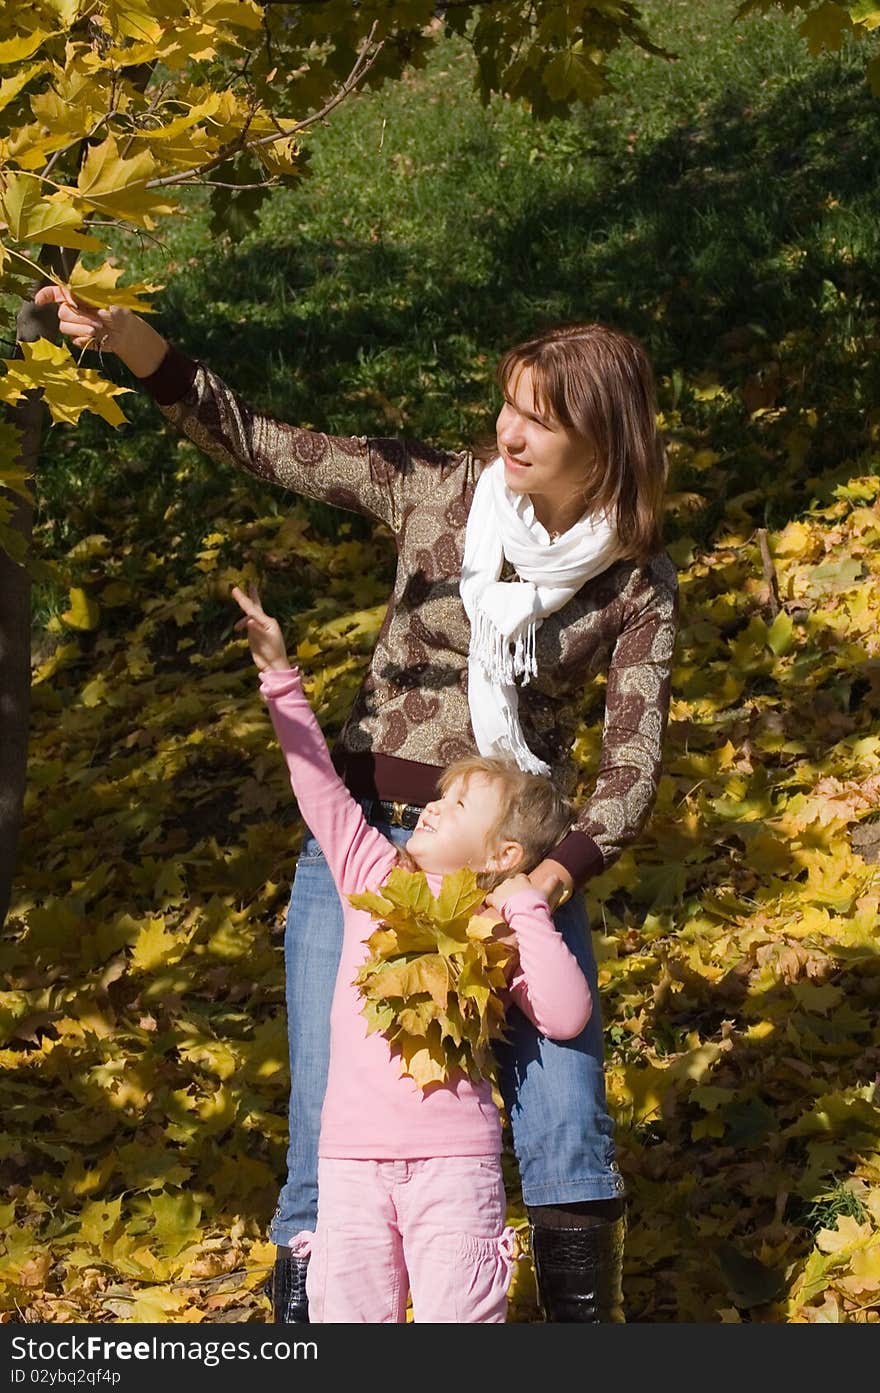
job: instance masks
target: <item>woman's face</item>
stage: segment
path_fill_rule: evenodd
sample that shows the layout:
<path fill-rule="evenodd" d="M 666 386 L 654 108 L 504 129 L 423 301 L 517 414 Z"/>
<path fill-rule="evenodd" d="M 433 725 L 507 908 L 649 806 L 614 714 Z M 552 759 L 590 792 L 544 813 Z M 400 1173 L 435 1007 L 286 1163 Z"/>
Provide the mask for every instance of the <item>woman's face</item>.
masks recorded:
<path fill-rule="evenodd" d="M 546 527 L 562 517 L 568 527 L 576 520 L 586 508 L 584 491 L 592 458 L 590 447 L 583 438 L 541 409 L 535 397 L 535 387 L 532 367 L 524 366 L 513 371 L 507 383 L 505 402 L 496 421 L 496 435 L 499 452 L 504 464 L 505 482 L 513 493 L 529 495 L 535 507 L 536 514 Z"/>

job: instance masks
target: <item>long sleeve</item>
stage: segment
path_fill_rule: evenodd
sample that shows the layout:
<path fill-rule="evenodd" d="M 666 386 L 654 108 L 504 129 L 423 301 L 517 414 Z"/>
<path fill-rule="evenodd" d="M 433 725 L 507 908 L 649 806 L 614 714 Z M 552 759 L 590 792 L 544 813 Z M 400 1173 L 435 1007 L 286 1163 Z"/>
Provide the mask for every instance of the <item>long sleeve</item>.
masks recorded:
<path fill-rule="evenodd" d="M 450 471 L 468 470 L 468 452 L 449 453 L 401 440 L 333 436 L 292 426 L 253 409 L 209 369 L 172 347 L 156 372 L 140 383 L 155 399 L 166 419 L 214 461 L 240 468 L 262 480 L 354 512 L 374 517 L 398 534 L 409 509 L 433 492 Z"/>
<path fill-rule="evenodd" d="M 363 889 L 381 882 L 394 864 L 397 855 L 389 840 L 367 823 L 360 806 L 352 797 L 334 769 L 324 737 L 303 690 L 298 669 L 281 672 L 264 671 L 261 675 L 260 688 L 269 708 L 274 728 L 286 762 L 301 814 L 322 848 L 337 887 L 342 892 Z"/>
<path fill-rule="evenodd" d="M 534 891 L 523 891 L 511 897 L 504 905 L 502 915 L 515 933 L 519 952 L 519 963 L 509 986 L 511 999 L 546 1037 L 559 1040 L 572 1039 L 581 1032 L 592 1014 L 592 1000 L 589 986 L 576 960 L 553 923 L 546 901 Z"/>
<path fill-rule="evenodd" d="M 475 750 L 466 679 L 470 629 L 459 588 L 469 510 L 482 463 L 470 452 L 450 454 L 400 442 L 327 436 L 287 426 L 251 409 L 206 368 L 171 348 L 154 376 L 144 381 L 171 422 L 213 458 L 300 493 L 377 518 L 394 531 L 399 560 L 393 590 L 371 662 L 335 750 L 347 785 L 361 795 L 422 805 L 435 795 L 437 771 Z M 519 690 L 519 709 L 528 744 L 549 764 L 560 787 L 575 799 L 575 827 L 551 854 L 579 886 L 608 867 L 639 834 L 650 816 L 659 784 L 677 617 L 677 588 L 674 566 L 664 553 L 644 564 L 622 560 L 586 584 L 560 611 L 548 616 L 538 633 L 539 678 Z M 606 670 L 604 736 L 596 768 L 584 772 L 592 781 L 591 792 L 576 794 L 579 773 L 570 757 L 584 706 Z"/>
<path fill-rule="evenodd" d="M 567 868 L 577 884 L 607 868 L 644 827 L 655 802 L 662 766 L 662 753 L 670 700 L 670 679 L 678 621 L 677 587 L 671 562 L 664 555 L 648 567 L 649 584 L 633 603 L 615 642 L 608 669 L 601 754 L 592 794 L 578 810 L 574 828 L 550 855 Z"/>

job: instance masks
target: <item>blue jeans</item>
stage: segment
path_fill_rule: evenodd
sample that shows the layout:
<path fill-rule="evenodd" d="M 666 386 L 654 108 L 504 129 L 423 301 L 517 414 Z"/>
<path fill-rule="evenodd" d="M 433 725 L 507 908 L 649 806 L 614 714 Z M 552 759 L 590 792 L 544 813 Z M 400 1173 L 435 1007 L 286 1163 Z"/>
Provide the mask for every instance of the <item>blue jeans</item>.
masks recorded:
<path fill-rule="evenodd" d="M 593 1014 L 584 1031 L 574 1040 L 556 1043 L 542 1036 L 515 1006 L 508 1014 L 509 1040 L 498 1048 L 501 1090 L 508 1110 L 525 1203 L 532 1206 L 571 1203 L 622 1197 L 624 1186 L 614 1158 L 613 1126 L 605 1102 L 601 1018 L 594 957 L 583 896 L 577 894 L 553 916 L 557 926 L 588 979 L 593 997 Z M 306 829 L 294 879 L 285 934 L 286 999 L 290 1056 L 290 1082 L 288 1172 L 270 1230 L 270 1240 L 284 1246 L 299 1230 L 314 1229 L 317 1203 L 317 1150 L 321 1111 L 328 1072 L 329 1015 L 342 942 L 342 906 L 318 842 Z M 398 845 L 405 845 L 411 832 L 376 820 L 374 825 Z M 370 801 L 363 803 L 369 818 Z"/>

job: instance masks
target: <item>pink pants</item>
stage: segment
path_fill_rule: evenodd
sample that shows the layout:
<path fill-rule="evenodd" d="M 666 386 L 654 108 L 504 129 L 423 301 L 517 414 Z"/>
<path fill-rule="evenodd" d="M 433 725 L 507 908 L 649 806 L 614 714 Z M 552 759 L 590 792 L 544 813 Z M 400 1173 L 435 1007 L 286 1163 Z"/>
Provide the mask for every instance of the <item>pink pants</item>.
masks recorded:
<path fill-rule="evenodd" d="M 349 1160 L 320 1158 L 318 1170 L 318 1213 L 315 1233 L 298 1233 L 289 1245 L 300 1256 L 311 1253 L 306 1282 L 311 1319 L 316 1323 L 400 1323 L 406 1320 L 407 1292 L 411 1290 L 414 1321 L 425 1323 L 504 1323 L 514 1250 L 513 1230 L 504 1228 L 506 1205 L 499 1158 L 489 1157 L 447 1157 L 411 1160 Z"/>

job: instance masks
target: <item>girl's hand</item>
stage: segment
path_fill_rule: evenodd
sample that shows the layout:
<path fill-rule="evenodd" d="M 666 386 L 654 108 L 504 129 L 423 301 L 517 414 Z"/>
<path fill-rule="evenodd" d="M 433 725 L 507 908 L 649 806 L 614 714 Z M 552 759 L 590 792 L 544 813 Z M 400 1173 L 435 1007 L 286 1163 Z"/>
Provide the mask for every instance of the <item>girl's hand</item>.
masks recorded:
<path fill-rule="evenodd" d="M 253 659 L 258 671 L 271 670 L 283 671 L 291 669 L 280 627 L 277 621 L 263 611 L 257 591 L 252 588 L 249 597 L 237 586 L 232 589 L 232 595 L 244 612 L 244 616 L 235 623 L 235 630 L 246 630 Z"/>
<path fill-rule="evenodd" d="M 116 306 L 101 310 L 80 299 L 68 288 L 52 284 L 39 288 L 33 300 L 38 306 L 53 303 L 57 306 L 59 330 L 77 347 L 116 354 L 137 377 L 148 377 L 158 368 L 168 349 L 167 341 L 144 320 L 127 309 Z"/>
<path fill-rule="evenodd" d="M 508 878 L 499 885 L 486 896 L 486 903 L 496 909 L 499 913 L 503 912 L 504 905 L 515 895 L 527 891 L 534 891 L 535 887 L 527 875 L 519 874 Z"/>

